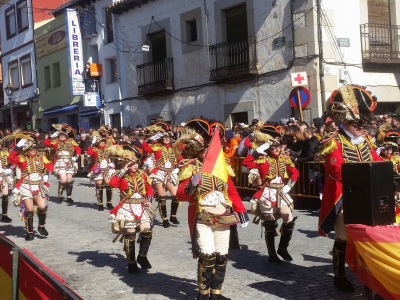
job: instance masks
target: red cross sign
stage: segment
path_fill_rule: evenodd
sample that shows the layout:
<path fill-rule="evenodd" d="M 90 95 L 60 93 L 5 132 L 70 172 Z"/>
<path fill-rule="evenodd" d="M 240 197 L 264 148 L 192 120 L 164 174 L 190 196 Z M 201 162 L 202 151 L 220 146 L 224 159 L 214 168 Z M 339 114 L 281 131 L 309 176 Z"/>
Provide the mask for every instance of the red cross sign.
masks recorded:
<path fill-rule="evenodd" d="M 307 74 L 306 72 L 294 72 L 296 73 L 291 73 L 291 77 L 292 87 L 303 86 L 304 86 L 308 85 L 308 81 Z"/>

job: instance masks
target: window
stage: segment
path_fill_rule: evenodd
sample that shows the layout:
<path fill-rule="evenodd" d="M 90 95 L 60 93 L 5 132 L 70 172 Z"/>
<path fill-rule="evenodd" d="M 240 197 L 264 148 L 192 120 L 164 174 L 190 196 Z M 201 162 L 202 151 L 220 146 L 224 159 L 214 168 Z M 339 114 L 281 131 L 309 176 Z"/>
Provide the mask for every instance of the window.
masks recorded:
<path fill-rule="evenodd" d="M 51 67 L 47 66 L 45 67 L 44 68 L 44 78 L 45 86 L 45 90 L 50 89 L 51 89 L 51 85 L 50 72 L 50 68 Z"/>
<path fill-rule="evenodd" d="M 164 61 L 167 57 L 167 53 L 166 38 L 165 31 L 161 31 L 161 32 L 154 33 L 150 35 L 151 47 L 150 45 L 152 56 L 152 61 L 155 62 Z"/>
<path fill-rule="evenodd" d="M 56 87 L 61 86 L 60 68 L 60 65 L 57 61 L 57 63 L 53 63 L 53 87 Z"/>
<path fill-rule="evenodd" d="M 110 118 L 111 124 L 110 124 L 113 129 L 115 128 L 118 129 L 119 133 L 121 130 L 121 117 L 120 113 L 115 113 L 117 114 L 110 114 Z"/>
<path fill-rule="evenodd" d="M 28 14 L 27 1 L 25 0 L 21 0 L 16 3 L 17 7 L 17 15 L 18 33 L 19 33 L 29 28 L 28 18 Z"/>
<path fill-rule="evenodd" d="M 368 23 L 381 24 L 389 24 L 390 18 L 389 5 L 388 0 L 369 0 L 367 1 L 368 9 Z"/>
<path fill-rule="evenodd" d="M 193 20 L 187 21 L 186 22 L 186 41 L 189 42 L 197 41 L 197 32 L 196 19 Z"/>
<path fill-rule="evenodd" d="M 106 26 L 105 41 L 106 43 L 110 43 L 113 42 L 114 39 L 113 34 L 113 30 L 112 15 L 111 10 L 106 9 Z"/>
<path fill-rule="evenodd" d="M 21 88 L 20 87 L 19 74 L 18 65 L 18 61 L 16 60 L 9 63 L 9 73 L 10 83 L 17 89 Z"/>
<path fill-rule="evenodd" d="M 6 34 L 8 40 L 16 35 L 16 22 L 15 11 L 14 6 L 12 6 L 5 10 L 6 19 L 5 17 L 6 25 Z"/>
<path fill-rule="evenodd" d="M 237 41 L 246 40 L 248 36 L 247 18 L 247 14 L 246 5 L 242 5 L 229 9 L 225 11 L 226 17 L 227 42 L 233 42 Z"/>
<path fill-rule="evenodd" d="M 21 81 L 22 87 L 32 86 L 32 77 L 31 58 L 29 54 L 20 58 L 21 76 Z"/>
<path fill-rule="evenodd" d="M 107 83 L 111 83 L 117 81 L 118 77 L 118 70 L 116 58 L 109 58 L 111 59 L 107 59 Z"/>

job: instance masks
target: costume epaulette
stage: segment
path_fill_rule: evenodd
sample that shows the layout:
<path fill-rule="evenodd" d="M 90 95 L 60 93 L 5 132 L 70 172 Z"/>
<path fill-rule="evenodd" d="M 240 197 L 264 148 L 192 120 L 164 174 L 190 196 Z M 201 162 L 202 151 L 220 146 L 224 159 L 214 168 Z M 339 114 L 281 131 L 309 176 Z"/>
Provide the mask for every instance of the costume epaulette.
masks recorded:
<path fill-rule="evenodd" d="M 324 156 L 332 152 L 337 149 L 337 138 L 338 132 L 335 132 L 333 133 L 325 139 L 322 142 L 320 153 L 321 156 Z"/>
<path fill-rule="evenodd" d="M 263 164 L 268 160 L 266 156 L 264 155 L 263 155 L 258 158 L 254 160 L 254 163 L 261 165 Z"/>
<path fill-rule="evenodd" d="M 79 145 L 74 139 L 70 138 L 68 141 L 74 146 L 79 146 Z"/>
<path fill-rule="evenodd" d="M 57 142 L 57 140 L 52 140 L 51 143 L 53 145 L 55 145 Z"/>
<path fill-rule="evenodd" d="M 18 155 L 19 162 L 25 162 L 26 160 L 25 156 L 23 155 Z"/>
<path fill-rule="evenodd" d="M 294 167 L 294 164 L 290 157 L 291 156 L 281 155 L 281 157 L 282 157 L 285 164 L 286 165 L 291 166 L 289 167 Z"/>
<path fill-rule="evenodd" d="M 158 151 L 162 149 L 162 145 L 157 143 L 158 144 L 150 144 L 151 149 L 154 151 Z"/>
<path fill-rule="evenodd" d="M 198 173 L 200 170 L 202 165 L 200 161 L 196 159 L 185 159 L 180 162 L 179 167 L 178 180 L 181 181 L 191 177 L 194 174 Z"/>
<path fill-rule="evenodd" d="M 42 162 L 45 164 L 51 163 L 50 162 L 47 158 L 46 156 L 42 156 Z"/>

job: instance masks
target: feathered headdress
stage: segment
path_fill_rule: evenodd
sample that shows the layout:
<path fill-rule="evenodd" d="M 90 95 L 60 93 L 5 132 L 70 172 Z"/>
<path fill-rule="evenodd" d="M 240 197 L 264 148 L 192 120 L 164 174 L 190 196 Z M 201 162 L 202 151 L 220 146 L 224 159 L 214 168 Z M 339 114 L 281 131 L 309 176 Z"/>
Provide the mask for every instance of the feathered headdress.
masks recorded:
<path fill-rule="evenodd" d="M 28 150 L 33 147 L 36 147 L 37 143 L 36 142 L 36 138 L 33 137 L 29 135 L 22 133 L 14 133 L 12 134 L 7 136 L 2 139 L 2 141 L 8 141 L 13 140 L 16 144 L 18 140 L 24 139 L 27 141 L 25 145 L 23 146 L 22 151 L 24 152 Z"/>
<path fill-rule="evenodd" d="M 115 158 L 119 160 L 122 160 L 137 161 L 138 159 L 137 155 L 136 157 L 135 151 L 133 151 L 123 147 L 122 145 L 113 145 L 107 148 L 106 147 L 105 153 L 111 158 Z"/>
<path fill-rule="evenodd" d="M 190 128 L 184 128 L 179 139 L 173 144 L 174 153 L 177 159 L 178 159 L 183 150 L 185 158 L 196 158 L 201 151 L 204 150 L 204 138 L 199 133 L 194 130 Z"/>
<path fill-rule="evenodd" d="M 68 138 L 75 138 L 76 133 L 75 131 L 70 125 L 66 124 L 52 124 L 53 129 L 54 128 L 62 134 L 66 136 Z"/>

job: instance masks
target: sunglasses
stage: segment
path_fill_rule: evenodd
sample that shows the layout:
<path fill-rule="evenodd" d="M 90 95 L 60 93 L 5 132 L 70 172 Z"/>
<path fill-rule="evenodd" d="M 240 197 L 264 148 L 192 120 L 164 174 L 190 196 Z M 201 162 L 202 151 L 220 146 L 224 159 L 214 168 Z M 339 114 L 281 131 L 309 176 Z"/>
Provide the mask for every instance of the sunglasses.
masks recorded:
<path fill-rule="evenodd" d="M 359 128 L 363 127 L 364 122 L 361 120 L 356 120 L 358 121 L 354 121 L 350 124 L 355 128 Z"/>

